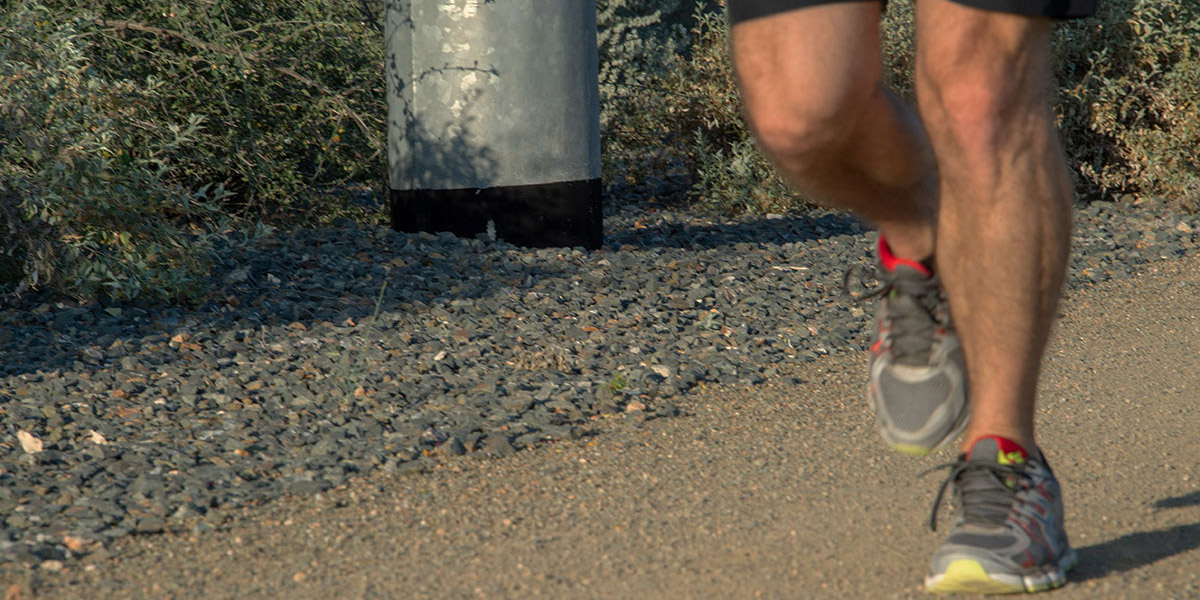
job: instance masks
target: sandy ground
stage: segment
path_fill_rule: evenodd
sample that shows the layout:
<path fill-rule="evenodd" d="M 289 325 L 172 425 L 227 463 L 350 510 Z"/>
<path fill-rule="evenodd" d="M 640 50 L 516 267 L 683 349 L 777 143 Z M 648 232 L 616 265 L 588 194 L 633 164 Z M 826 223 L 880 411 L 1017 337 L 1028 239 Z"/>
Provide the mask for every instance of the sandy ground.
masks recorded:
<path fill-rule="evenodd" d="M 596 421 L 596 435 L 495 460 L 466 457 L 447 461 L 431 472 L 397 477 L 374 475 L 316 497 L 292 498 L 243 512 L 225 529 L 206 533 L 139 537 L 113 548 L 111 558 L 68 564 L 64 570 L 0 571 L 7 600 L 30 598 L 715 598 L 928 598 L 921 585 L 929 557 L 943 534 L 927 528 L 928 511 L 942 474 L 918 474 L 953 457 L 949 451 L 920 460 L 892 454 L 878 438 L 863 393 L 864 358 L 845 356 L 793 369 L 758 388 L 708 387 L 688 397 L 681 417 L 633 425 L 620 418 Z M 1200 258 L 1158 263 L 1136 280 L 1112 283 L 1068 297 L 1046 361 L 1040 404 L 1040 442 L 1065 487 L 1069 532 L 1082 560 L 1067 585 L 1046 598 L 1200 598 Z"/>

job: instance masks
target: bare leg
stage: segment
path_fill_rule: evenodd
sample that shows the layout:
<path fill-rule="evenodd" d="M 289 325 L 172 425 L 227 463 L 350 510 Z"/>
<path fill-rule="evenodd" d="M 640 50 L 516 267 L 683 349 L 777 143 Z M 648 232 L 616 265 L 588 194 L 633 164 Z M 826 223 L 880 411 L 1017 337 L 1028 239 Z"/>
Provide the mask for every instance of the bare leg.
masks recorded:
<path fill-rule="evenodd" d="M 919 107 L 938 159 L 941 195 L 937 232 L 938 264 L 968 363 L 972 419 L 963 440 L 965 448 L 984 434 L 1006 437 L 1034 452 L 1034 405 L 1041 359 L 1056 310 L 1069 250 L 1071 184 L 1047 102 L 1050 73 L 1050 21 L 972 9 L 944 0 L 919 0 L 917 78 Z"/>
<path fill-rule="evenodd" d="M 796 10 L 737 24 L 732 31 L 733 58 L 746 110 L 761 147 L 793 186 L 824 202 L 853 211 L 880 228 L 898 257 L 920 261 L 933 254 L 937 196 L 937 180 L 930 146 L 916 114 L 882 86 L 878 24 L 881 8 L 875 1 L 831 4 Z"/>

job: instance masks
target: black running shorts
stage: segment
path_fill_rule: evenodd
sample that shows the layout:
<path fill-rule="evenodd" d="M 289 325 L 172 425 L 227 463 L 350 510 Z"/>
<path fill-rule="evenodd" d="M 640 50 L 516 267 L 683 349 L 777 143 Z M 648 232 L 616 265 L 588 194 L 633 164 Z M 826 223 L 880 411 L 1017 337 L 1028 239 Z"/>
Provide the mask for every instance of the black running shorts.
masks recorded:
<path fill-rule="evenodd" d="M 952 0 L 956 3 L 976 8 L 1036 17 L 1063 19 L 1085 17 L 1094 14 L 1099 0 Z M 750 19 L 767 16 L 794 9 L 817 5 L 860 0 L 728 0 L 729 19 L 733 24 Z M 887 0 L 865 0 L 886 2 Z"/>

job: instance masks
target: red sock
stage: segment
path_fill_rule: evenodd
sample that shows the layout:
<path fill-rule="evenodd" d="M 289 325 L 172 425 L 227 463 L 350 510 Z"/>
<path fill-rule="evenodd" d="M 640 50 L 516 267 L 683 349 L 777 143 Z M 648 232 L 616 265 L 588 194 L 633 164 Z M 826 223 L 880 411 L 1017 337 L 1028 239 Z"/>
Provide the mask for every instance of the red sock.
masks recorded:
<path fill-rule="evenodd" d="M 915 261 L 896 257 L 892 252 L 884 237 L 881 234 L 878 244 L 878 250 L 881 264 L 887 271 L 892 272 L 899 266 L 906 266 L 920 273 L 926 277 L 933 277 L 932 269 L 925 263 L 928 261 Z"/>
<path fill-rule="evenodd" d="M 991 439 L 996 443 L 998 450 L 998 462 L 1001 464 L 1023 464 L 1029 456 L 1029 453 L 1019 444 L 1007 438 L 996 436 L 982 436 L 973 442 L 971 448 L 972 453 L 980 441 L 987 439 Z"/>

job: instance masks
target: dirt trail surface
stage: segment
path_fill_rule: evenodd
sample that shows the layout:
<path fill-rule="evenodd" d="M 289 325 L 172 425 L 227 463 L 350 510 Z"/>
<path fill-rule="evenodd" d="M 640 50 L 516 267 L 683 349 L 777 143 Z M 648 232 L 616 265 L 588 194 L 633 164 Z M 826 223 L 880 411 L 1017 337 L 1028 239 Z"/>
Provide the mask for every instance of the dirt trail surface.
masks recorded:
<path fill-rule="evenodd" d="M 927 597 L 920 586 L 929 556 L 944 533 L 927 530 L 928 512 L 942 473 L 919 473 L 953 457 L 949 451 L 923 460 L 893 455 L 880 442 L 862 394 L 864 357 L 841 354 L 795 368 L 758 387 L 709 386 L 693 391 L 680 405 L 683 416 L 635 424 L 616 416 L 597 421 L 596 436 L 553 444 L 498 460 L 469 457 L 442 460 L 433 471 L 402 476 L 370 476 L 315 496 L 289 498 L 240 513 L 227 528 L 200 534 L 138 536 L 114 545 L 110 557 L 68 564 L 61 570 L 3 571 L 8 598 L 894 598 Z M 1154 263 L 1135 279 L 1104 284 L 1068 297 L 1046 361 L 1039 415 L 1043 447 L 1065 486 L 1069 532 L 1081 558 L 1068 586 L 1047 598 L 1200 598 L 1200 257 Z"/>

